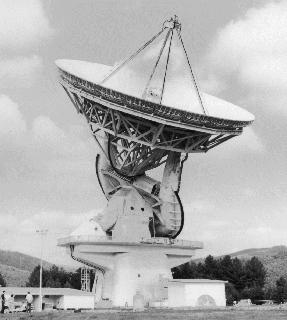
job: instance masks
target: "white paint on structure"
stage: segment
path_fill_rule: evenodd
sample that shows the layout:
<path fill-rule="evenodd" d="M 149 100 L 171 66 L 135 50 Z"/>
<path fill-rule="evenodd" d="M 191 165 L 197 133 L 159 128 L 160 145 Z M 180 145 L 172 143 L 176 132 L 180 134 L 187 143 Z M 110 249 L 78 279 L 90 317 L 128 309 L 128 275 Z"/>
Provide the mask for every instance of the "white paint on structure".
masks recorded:
<path fill-rule="evenodd" d="M 60 309 L 94 309 L 95 302 L 95 298 L 94 294 L 89 292 L 85 292 L 80 290 L 68 288 L 42 288 L 42 296 L 43 294 L 42 302 L 46 305 L 48 305 L 53 308 Z M 36 311 L 40 310 L 39 287 L 2 287 L 1 290 L 5 290 L 9 297 L 12 293 L 14 296 L 14 300 L 15 304 L 19 306 L 25 304 L 25 297 L 28 292 L 32 293 L 33 299 L 32 305 Z M 45 305 L 44 308 L 45 311 Z"/>
<path fill-rule="evenodd" d="M 191 243 L 188 246 L 167 244 L 161 243 L 117 242 L 112 240 L 96 241 L 79 239 L 79 243 L 76 243 L 77 237 L 69 237 L 66 239 L 62 239 L 62 245 L 66 245 L 69 243 L 74 246 L 73 255 L 82 260 L 92 265 L 100 266 L 104 271 L 104 283 L 99 283 L 102 299 L 106 301 L 110 301 L 113 306 L 132 306 L 134 295 L 138 292 L 144 296 L 145 304 L 150 305 L 155 301 L 160 301 L 167 300 L 167 292 L 165 297 L 163 291 L 167 289 L 167 285 L 164 285 L 162 279 L 172 279 L 171 268 L 189 261 L 199 247 L 197 242 Z M 95 288 L 95 293 L 99 289 L 98 284 Z"/>
<path fill-rule="evenodd" d="M 92 309 L 94 308 L 95 300 L 94 295 L 90 294 L 90 295 L 83 296 L 77 295 L 64 295 L 59 298 L 58 303 L 58 309 L 65 309 L 63 310 L 70 309 Z"/>
<path fill-rule="evenodd" d="M 186 77 L 182 77 L 180 74 L 173 79 L 169 77 L 170 83 L 165 91 L 165 96 L 163 100 L 163 104 L 181 110 L 203 114 L 203 110 L 199 107 L 194 94 L 187 94 L 190 88 L 190 84 Z M 99 84 L 108 73 L 112 71 L 112 66 L 108 66 L 103 64 L 77 60 L 60 59 L 54 62 L 61 69 L 75 76 L 93 83 Z M 253 121 L 254 117 L 251 113 L 229 102 L 203 92 L 201 92 L 201 97 L 210 116 L 226 119 L 242 121 Z M 102 85 L 117 91 L 137 97 L 142 99 L 142 91 L 146 84 L 146 77 L 142 74 L 149 70 L 144 68 L 139 72 L 129 72 L 132 70 L 124 70 L 127 72 L 118 72 L 117 75 L 110 84 L 105 83 Z"/>
<path fill-rule="evenodd" d="M 168 287 L 168 307 L 197 307 L 226 306 L 225 285 L 226 281 L 217 280 L 201 279 L 175 279 L 169 280 Z"/>
<path fill-rule="evenodd" d="M 127 253 L 118 255 L 115 265 L 114 272 L 114 283 L 112 293 L 112 300 L 114 305 L 118 306 L 133 305 L 133 298 L 138 291 L 143 297 L 146 305 L 159 298 L 156 291 L 156 287 L 159 281 L 159 275 L 171 279 L 172 277 L 171 272 L 168 266 L 167 256 L 158 252 L 154 252 L 147 250 L 141 250 L 138 252 Z"/>

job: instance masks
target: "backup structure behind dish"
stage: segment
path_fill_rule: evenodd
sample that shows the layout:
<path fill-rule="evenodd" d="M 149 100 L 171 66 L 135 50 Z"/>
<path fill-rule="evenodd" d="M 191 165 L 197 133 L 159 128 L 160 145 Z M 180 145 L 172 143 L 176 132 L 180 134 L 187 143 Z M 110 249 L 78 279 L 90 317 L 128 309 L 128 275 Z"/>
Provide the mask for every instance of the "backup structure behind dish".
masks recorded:
<path fill-rule="evenodd" d="M 77 230 L 68 237 L 59 240 L 59 245 L 68 247 L 72 258 L 96 269 L 94 289 L 97 301 L 108 301 L 115 306 L 133 305 L 133 299 L 137 292 L 143 296 L 146 303 L 152 304 L 157 301 L 167 301 L 167 279 L 172 279 L 171 268 L 190 260 L 196 249 L 202 248 L 202 242 L 182 240 L 177 238 L 181 232 L 184 224 L 184 212 L 179 194 L 183 165 L 189 154 L 206 152 L 233 137 L 240 135 L 245 127 L 251 124 L 254 119 L 252 114 L 230 103 L 201 92 L 197 84 L 181 35 L 181 25 L 176 16 L 164 22 L 160 31 L 133 54 L 126 59 L 112 67 L 106 65 L 74 60 L 57 60 L 60 82 L 79 114 L 85 117 L 99 148 L 99 153 L 96 158 L 96 172 L 101 189 L 107 200 L 107 205 L 103 212 L 89 221 L 91 232 Z M 162 180 L 158 181 L 151 177 L 153 168 L 164 166 Z"/>

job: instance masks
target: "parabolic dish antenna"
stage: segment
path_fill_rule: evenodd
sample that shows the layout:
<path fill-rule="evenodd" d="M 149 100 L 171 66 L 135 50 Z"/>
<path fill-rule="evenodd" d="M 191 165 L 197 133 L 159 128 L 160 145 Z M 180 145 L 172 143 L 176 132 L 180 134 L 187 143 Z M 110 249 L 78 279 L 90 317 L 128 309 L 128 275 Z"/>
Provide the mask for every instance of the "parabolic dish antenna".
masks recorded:
<path fill-rule="evenodd" d="M 94 134 L 99 130 L 104 130 L 111 141 L 109 154 L 114 167 L 124 175 L 133 176 L 141 174 L 147 170 L 157 166 L 168 151 L 172 151 L 188 153 L 205 152 L 225 141 L 240 134 L 243 128 L 253 122 L 254 116 L 250 113 L 235 105 L 200 91 L 196 82 L 181 36 L 181 27 L 176 17 L 164 23 L 162 29 L 150 40 L 128 58 L 113 67 L 101 64 L 75 60 L 56 60 L 60 73 L 61 83 L 72 100 L 78 111 L 86 116 Z M 136 160 L 139 146 L 143 150 L 149 160 L 139 166 Z M 126 148 L 123 157 L 117 157 L 122 148 Z M 155 158 L 155 149 L 157 154 Z"/>
<path fill-rule="evenodd" d="M 132 305 L 136 293 L 140 288 L 146 303 L 165 303 L 164 293 L 168 284 L 164 280 L 173 278 L 170 269 L 190 260 L 196 250 L 202 248 L 202 242 L 177 239 L 184 225 L 184 211 L 179 195 L 183 165 L 189 153 L 206 152 L 227 140 L 241 134 L 244 128 L 252 123 L 254 119 L 252 114 L 230 103 L 204 93 L 199 90 L 181 35 L 181 26 L 176 16 L 164 23 L 161 30 L 133 54 L 113 67 L 101 64 L 72 60 L 60 60 L 56 62 L 60 75 L 60 82 L 79 113 L 86 118 L 93 135 L 101 150 L 96 159 L 97 176 L 102 190 L 107 199 L 107 205 L 103 211 L 68 237 L 60 240 L 59 245 L 69 248 L 72 258 L 97 270 L 95 289 L 98 297 L 111 301 L 116 306 Z M 147 171 L 160 166 L 164 164 L 161 182 L 147 175 Z M 208 291 L 202 297 L 208 297 Z"/>
<path fill-rule="evenodd" d="M 254 122 L 254 115 L 230 103 L 200 91 L 195 78 L 181 35 L 181 26 L 176 16 L 164 23 L 160 31 L 128 58 L 112 67 L 102 64 L 73 60 L 56 60 L 60 75 L 60 82 L 79 113 L 85 116 L 95 138 L 107 160 L 106 164 L 97 165 L 98 178 L 103 191 L 108 199 L 121 188 L 123 181 L 138 188 L 155 213 L 157 205 L 163 207 L 163 202 L 155 196 L 163 196 L 164 185 L 171 185 L 172 178 L 174 184 L 172 194 L 177 193 L 179 189 L 182 164 L 188 153 L 206 152 L 227 140 L 241 134 L 244 128 Z M 158 167 L 165 162 L 165 172 L 162 184 L 153 180 L 145 175 L 146 171 Z M 177 234 L 182 227 L 182 218 L 177 217 L 173 232 L 168 234 Z M 173 202 L 182 208 L 178 195 Z M 160 209 L 156 215 L 160 217 Z"/>

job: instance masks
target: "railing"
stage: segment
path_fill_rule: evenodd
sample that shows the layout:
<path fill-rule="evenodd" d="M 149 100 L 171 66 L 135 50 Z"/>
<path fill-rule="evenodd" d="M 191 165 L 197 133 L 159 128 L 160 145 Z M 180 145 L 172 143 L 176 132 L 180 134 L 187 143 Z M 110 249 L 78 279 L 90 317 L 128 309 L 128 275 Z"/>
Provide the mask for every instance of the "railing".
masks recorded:
<path fill-rule="evenodd" d="M 112 237 L 110 236 L 103 236 L 85 235 L 71 235 L 73 236 L 69 236 L 62 238 L 58 239 L 58 245 L 65 245 L 69 243 L 86 242 L 105 242 L 112 241 Z"/>
<path fill-rule="evenodd" d="M 166 245 L 174 247 L 199 248 L 197 249 L 203 248 L 202 242 L 198 241 L 193 241 L 178 239 L 173 239 L 160 237 L 150 238 L 142 238 L 137 242 L 128 242 L 123 239 L 123 241 L 116 240 L 116 241 L 111 238 L 113 237 L 106 236 L 82 235 L 75 236 L 69 236 L 64 238 L 58 239 L 58 246 L 66 246 L 71 244 L 82 243 L 102 243 L 119 244 L 121 243 L 129 245 L 136 245 L 140 244 L 145 245 Z"/>
<path fill-rule="evenodd" d="M 154 237 L 156 238 L 145 238 L 147 239 L 142 238 L 140 242 L 140 243 L 155 244 L 161 244 L 175 246 L 188 247 L 192 247 L 203 248 L 203 243 L 199 241 L 192 241 L 180 239 L 176 239 L 164 238 Z"/>

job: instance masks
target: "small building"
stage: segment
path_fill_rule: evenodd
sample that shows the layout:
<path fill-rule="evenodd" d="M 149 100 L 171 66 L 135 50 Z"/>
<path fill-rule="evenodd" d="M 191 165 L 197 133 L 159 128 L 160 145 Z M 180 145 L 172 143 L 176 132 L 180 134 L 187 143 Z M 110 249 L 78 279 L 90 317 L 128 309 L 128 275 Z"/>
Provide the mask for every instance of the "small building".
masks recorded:
<path fill-rule="evenodd" d="M 95 303 L 94 297 L 95 297 L 93 293 L 69 288 L 42 288 L 42 297 L 43 309 L 61 309 L 65 310 L 70 309 L 94 309 Z M 35 310 L 40 310 L 40 304 L 39 287 L 1 287 L 0 290 L 5 290 L 7 296 L 14 295 L 15 306 L 19 306 L 25 304 L 25 298 L 28 291 L 32 294 L 34 299 L 33 304 Z"/>
<path fill-rule="evenodd" d="M 226 306 L 225 284 L 227 281 L 216 280 L 202 279 L 173 279 L 168 281 L 168 307 L 205 307 L 222 306 Z"/>

